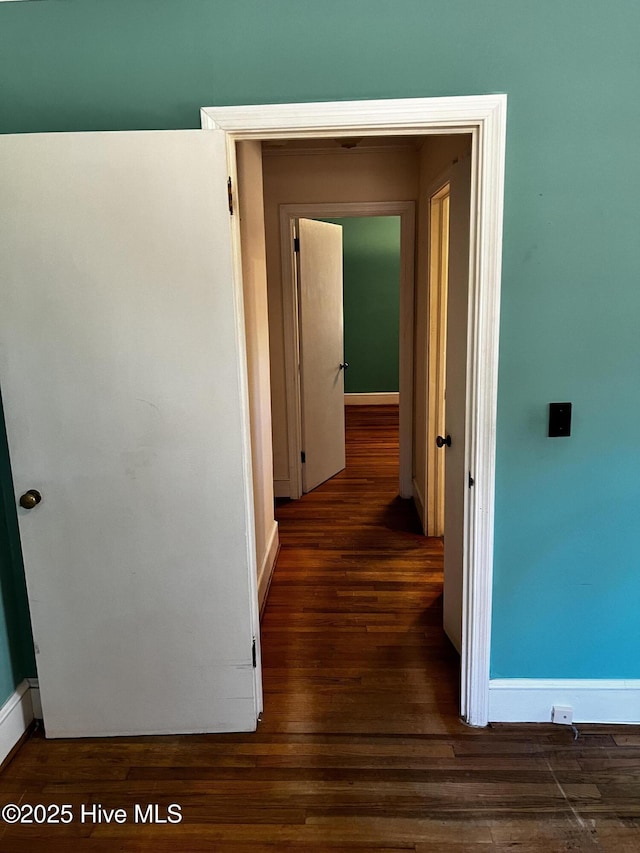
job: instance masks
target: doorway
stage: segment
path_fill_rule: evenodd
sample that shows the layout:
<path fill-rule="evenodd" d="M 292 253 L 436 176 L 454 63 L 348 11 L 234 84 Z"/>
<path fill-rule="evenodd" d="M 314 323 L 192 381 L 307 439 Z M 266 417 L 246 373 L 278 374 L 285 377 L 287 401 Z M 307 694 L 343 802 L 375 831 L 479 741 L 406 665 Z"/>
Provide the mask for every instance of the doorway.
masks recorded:
<path fill-rule="evenodd" d="M 346 460 L 344 408 L 344 381 L 347 368 L 344 353 L 343 263 L 343 230 L 340 225 L 320 220 L 301 218 L 296 221 L 296 235 L 293 248 L 295 258 L 297 289 L 299 351 L 297 355 L 300 381 L 300 422 L 302 441 L 300 457 L 303 492 L 308 493 L 344 469 Z"/>
<path fill-rule="evenodd" d="M 292 475 L 287 494 L 275 494 L 298 499 L 302 494 L 302 470 L 301 463 L 302 439 L 300 429 L 300 374 L 298 367 L 299 332 L 294 257 L 292 252 L 294 223 L 299 218 L 340 218 L 351 217 L 396 216 L 400 218 L 399 396 L 400 440 L 399 495 L 404 498 L 412 498 L 413 363 L 415 223 L 415 203 L 411 201 L 391 202 L 349 202 L 286 204 L 279 206 L 281 263 L 282 277 L 282 300 L 284 319 L 284 362 L 286 381 L 286 411 L 289 465 Z"/>
<path fill-rule="evenodd" d="M 231 184 L 236 180 L 235 141 L 327 137 L 378 136 L 469 133 L 472 139 L 468 314 L 465 409 L 467 417 L 464 437 L 459 437 L 470 484 L 464 496 L 462 549 L 464 582 L 462 599 L 461 716 L 471 725 L 485 725 L 488 719 L 494 486 L 501 245 L 506 121 L 506 95 L 449 98 L 215 108 L 202 109 L 203 127 L 224 131 Z M 238 222 L 230 222 L 235 246 L 237 272 L 241 267 Z M 235 275 L 237 299 L 242 299 L 241 276 Z M 244 442 L 249 447 L 249 435 Z"/>
<path fill-rule="evenodd" d="M 280 235 L 267 230 L 267 261 L 269 272 L 269 301 L 275 317 L 269 319 L 272 339 L 272 376 L 277 377 L 278 338 L 283 336 L 276 315 L 281 304 L 285 306 L 285 321 L 292 330 L 293 347 L 284 346 L 284 367 L 292 381 L 287 385 L 288 434 L 277 416 L 277 399 L 274 403 L 274 445 L 284 432 L 292 445 L 301 421 L 305 424 L 306 400 L 298 391 L 308 385 L 304 358 L 298 358 L 298 346 L 305 338 L 304 323 L 299 322 L 302 306 L 298 299 L 296 270 L 305 255 L 301 241 L 301 254 L 295 254 L 293 230 L 298 217 L 333 217 L 341 202 L 317 202 L 329 193 L 337 193 L 347 212 L 357 212 L 358 204 L 344 199 L 368 193 L 373 200 L 393 191 L 413 196 L 412 201 L 398 202 L 370 201 L 368 215 L 389 209 L 405 211 L 404 274 L 400 331 L 402 376 L 400 399 L 401 421 L 400 450 L 401 458 L 400 497 L 414 499 L 425 534 L 446 536 L 444 629 L 458 651 L 462 652 L 463 526 L 466 480 L 464 452 L 469 255 L 470 167 L 470 138 L 469 134 L 405 138 L 389 137 L 383 147 L 375 137 L 351 141 L 346 152 L 338 140 L 290 141 L 263 153 L 266 219 L 274 220 L 274 209 L 279 212 Z M 446 288 L 437 302 L 430 293 L 438 287 L 433 274 L 429 234 L 435 214 L 430 184 L 435 179 L 441 189 L 443 164 L 446 176 L 446 193 L 440 197 L 447 212 L 452 191 L 454 198 L 451 234 L 455 239 L 455 256 L 452 264 L 453 284 L 449 300 Z M 441 415 L 444 411 L 445 364 L 449 364 L 449 415 L 446 433 L 452 432 L 455 439 L 438 437 L 439 471 L 427 464 L 431 442 L 435 448 L 436 434 L 430 435 L 433 423 L 428 408 L 435 390 Z M 434 530 L 425 512 L 424 495 L 433 493 L 436 472 L 444 476 L 444 454 L 449 457 L 446 489 L 447 529 Z M 294 484 L 304 475 L 323 447 L 307 447 L 307 443 L 290 447 L 289 457 L 298 464 L 291 478 Z M 327 424 L 327 412 L 334 412 L 334 421 L 342 420 L 342 406 L 336 414 L 332 382 L 323 401 L 318 380 L 314 422 Z M 335 352 L 321 374 L 328 376 L 342 356 Z M 318 293 L 315 324 L 322 315 L 321 306 L 331 301 Z M 438 362 L 442 376 L 436 385 L 431 379 L 432 365 Z M 290 488 L 287 497 L 297 498 L 309 488 Z M 270 254 L 281 258 L 281 276 L 270 258 Z M 305 203 L 287 204 L 281 201 L 290 197 L 304 199 Z M 317 253 L 317 270 L 324 268 L 323 252 Z M 449 230 L 439 235 L 440 242 L 448 246 Z M 419 211 L 417 236 L 414 227 L 414 206 Z M 316 484 L 343 466 L 333 466 Z M 448 277 L 448 267 L 441 271 L 442 285 Z M 450 219 L 441 215 L 440 231 Z M 445 327 L 442 335 L 433 334 L 438 327 Z M 447 317 L 447 301 L 454 307 Z M 321 349 L 317 351 L 317 362 L 322 361 Z M 447 318 L 452 328 L 446 336 Z M 449 358 L 444 357 L 448 338 Z M 330 450 L 335 443 L 325 438 Z M 417 255 L 415 274 L 412 259 Z"/>

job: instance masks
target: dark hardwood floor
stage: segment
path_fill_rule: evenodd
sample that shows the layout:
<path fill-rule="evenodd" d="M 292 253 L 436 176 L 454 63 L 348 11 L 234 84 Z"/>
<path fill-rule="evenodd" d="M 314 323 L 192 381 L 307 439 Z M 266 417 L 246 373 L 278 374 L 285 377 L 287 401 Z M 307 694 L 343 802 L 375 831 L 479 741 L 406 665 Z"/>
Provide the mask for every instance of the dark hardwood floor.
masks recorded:
<path fill-rule="evenodd" d="M 441 851 L 607 851 L 623 853 L 640 851 L 640 727 L 581 726 L 577 741 L 569 729 L 557 726 L 497 726 L 478 730 L 464 726 L 457 717 L 458 659 L 441 630 L 442 543 L 422 537 L 412 505 L 397 498 L 397 411 L 393 408 L 349 408 L 347 470 L 300 500 L 278 507 L 282 546 L 263 621 L 265 711 L 257 734 L 66 741 L 47 741 L 36 731 L 0 776 L 0 803 L 71 803 L 77 818 L 69 826 L 0 826 L 0 850 L 15 853 L 38 851 L 191 851 L 321 853 L 325 851 L 437 853 Z M 131 816 L 135 804 L 182 805 L 183 822 L 179 825 L 81 824 L 78 817 L 82 803 L 125 808 Z"/>

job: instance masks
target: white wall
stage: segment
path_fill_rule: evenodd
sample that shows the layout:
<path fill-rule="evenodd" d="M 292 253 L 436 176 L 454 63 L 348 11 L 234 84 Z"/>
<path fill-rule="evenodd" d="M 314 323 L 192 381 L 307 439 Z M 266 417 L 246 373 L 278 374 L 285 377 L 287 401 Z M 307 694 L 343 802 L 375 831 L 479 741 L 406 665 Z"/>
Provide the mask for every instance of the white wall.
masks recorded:
<path fill-rule="evenodd" d="M 278 541 L 277 524 L 274 519 L 273 462 L 271 443 L 271 421 L 266 259 L 261 142 L 247 141 L 238 144 L 237 153 L 240 226 L 241 230 L 243 287 L 249 392 L 251 442 L 259 601 L 262 608 L 277 553 Z"/>
<path fill-rule="evenodd" d="M 417 200 L 419 179 L 418 170 L 419 153 L 414 141 L 401 147 L 370 150 L 357 148 L 348 150 L 340 148 L 309 152 L 264 151 L 264 187 L 271 368 L 274 472 L 276 495 L 288 495 L 290 474 L 289 467 L 285 386 L 284 347 L 284 330 L 282 306 L 282 279 L 280 245 L 279 205 L 296 203 L 402 201 Z"/>

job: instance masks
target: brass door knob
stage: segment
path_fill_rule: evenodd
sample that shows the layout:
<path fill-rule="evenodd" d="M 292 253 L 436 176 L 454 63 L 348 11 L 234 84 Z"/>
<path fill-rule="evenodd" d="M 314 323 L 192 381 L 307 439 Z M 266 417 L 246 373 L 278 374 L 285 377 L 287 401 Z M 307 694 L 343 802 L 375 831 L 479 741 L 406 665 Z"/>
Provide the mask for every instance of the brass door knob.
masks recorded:
<path fill-rule="evenodd" d="M 29 490 L 20 497 L 19 503 L 22 508 L 28 509 L 32 509 L 41 502 L 42 496 L 40 492 L 34 489 Z"/>

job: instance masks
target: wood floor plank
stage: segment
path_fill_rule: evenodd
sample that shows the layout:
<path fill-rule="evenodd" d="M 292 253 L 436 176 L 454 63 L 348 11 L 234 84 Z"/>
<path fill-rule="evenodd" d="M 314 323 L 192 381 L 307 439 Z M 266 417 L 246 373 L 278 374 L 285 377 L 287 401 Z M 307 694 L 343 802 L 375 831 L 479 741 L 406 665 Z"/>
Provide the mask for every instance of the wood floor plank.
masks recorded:
<path fill-rule="evenodd" d="M 182 804 L 184 819 L 180 826 L 114 825 L 25 826 L 0 824 L 0 850 L 7 853 L 56 853 L 67 850 L 138 853 L 250 853 L 421 853 L 495 851 L 542 853 L 597 850 L 624 853 L 640 850 L 640 727 L 579 726 L 578 741 L 567 728 L 549 725 L 496 725 L 483 729 L 468 728 L 458 719 L 459 659 L 442 631 L 442 540 L 424 538 L 412 503 L 397 498 L 398 467 L 397 406 L 347 408 L 347 468 L 299 501 L 280 501 L 277 510 L 282 545 L 262 623 L 265 708 L 257 733 L 244 734 L 45 741 L 41 731 L 34 732 L 0 776 L 0 806 L 9 803 L 99 803 L 132 811 L 136 803 Z"/>

